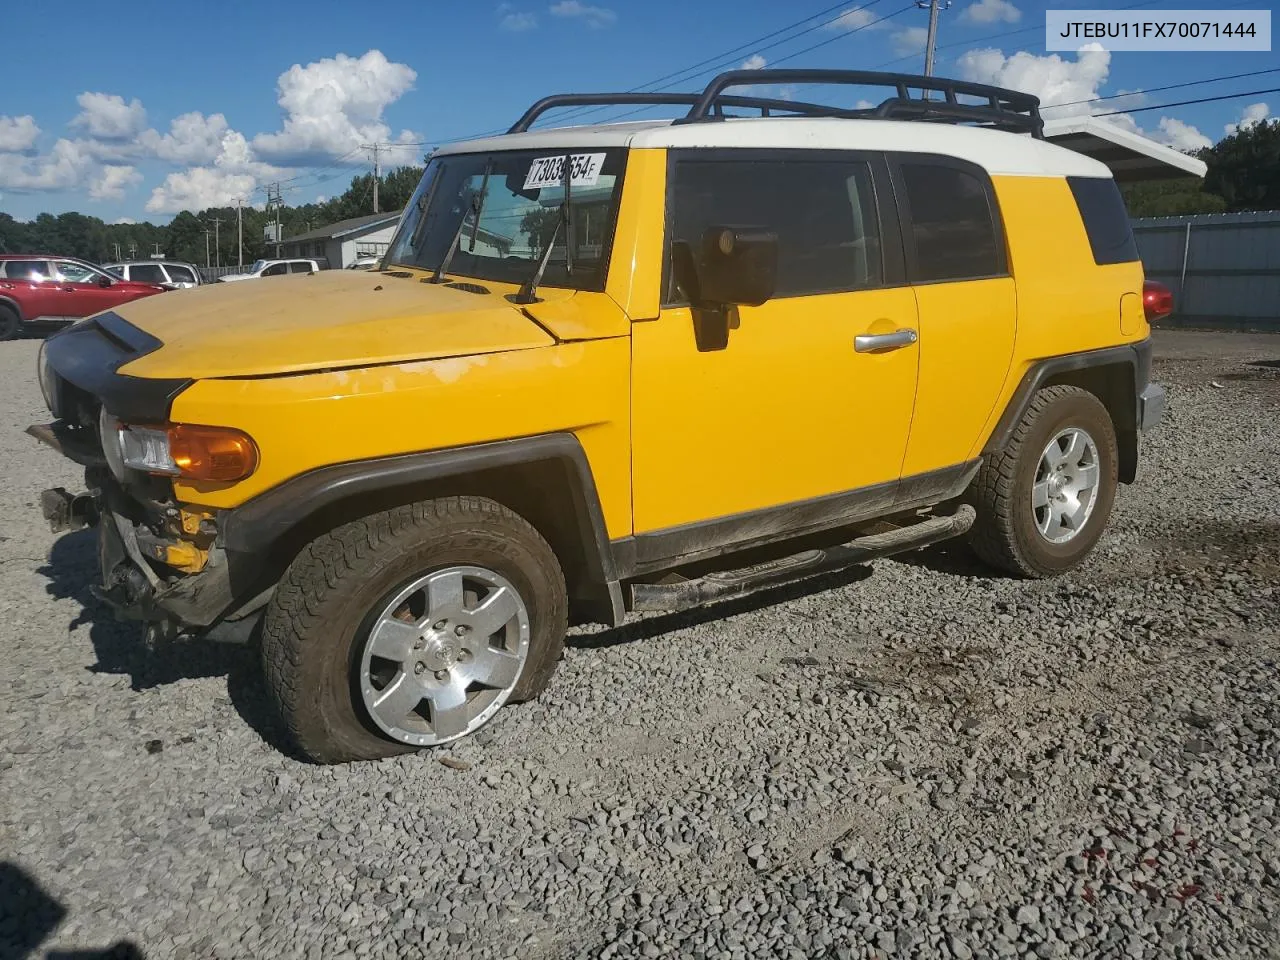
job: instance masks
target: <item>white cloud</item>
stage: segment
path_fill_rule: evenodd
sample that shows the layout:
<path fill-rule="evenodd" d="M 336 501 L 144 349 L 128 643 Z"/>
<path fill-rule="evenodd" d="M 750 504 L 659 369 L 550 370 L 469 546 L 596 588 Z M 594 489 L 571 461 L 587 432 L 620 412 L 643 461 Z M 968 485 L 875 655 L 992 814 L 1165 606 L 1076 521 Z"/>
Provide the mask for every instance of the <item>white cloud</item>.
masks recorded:
<path fill-rule="evenodd" d="M 1160 136 L 1156 138 L 1167 145 L 1184 152 L 1189 152 L 1213 146 L 1213 142 L 1195 127 L 1175 118 L 1167 117 L 1162 117 L 1159 122 Z"/>
<path fill-rule="evenodd" d="M 759 54 L 753 54 L 744 60 L 740 66 L 740 69 L 749 70 L 756 70 L 764 68 L 767 64 L 766 58 Z"/>
<path fill-rule="evenodd" d="M 999 22 L 1015 23 L 1021 19 L 1021 11 L 1008 0 L 975 0 L 965 8 L 960 17 L 962 21 L 985 24 Z"/>
<path fill-rule="evenodd" d="M 143 176 L 131 165 L 105 165 L 89 181 L 89 195 L 92 200 L 116 200 L 123 199 L 126 190 L 140 182 Z"/>
<path fill-rule="evenodd" d="M 23 115 L 18 117 L 0 116 L 0 153 L 25 153 L 34 147 L 40 133 L 40 129 L 31 115 Z"/>
<path fill-rule="evenodd" d="M 879 25 L 881 18 L 869 10 L 862 7 L 850 7 L 825 25 L 826 29 L 838 31 L 848 31 L 865 28 L 874 24 Z"/>
<path fill-rule="evenodd" d="M 1096 45 L 1080 49 L 1074 61 L 1055 54 L 1039 56 L 1023 51 L 1007 57 L 997 49 L 977 49 L 968 51 L 958 58 L 957 65 L 964 79 L 1006 87 L 1038 95 L 1049 117 L 1090 114 L 1095 111 L 1087 101 L 1099 97 L 1099 89 L 1108 77 L 1111 54 Z"/>
<path fill-rule="evenodd" d="M 406 64 L 391 62 L 376 48 L 357 58 L 341 54 L 302 66 L 295 64 L 278 78 L 278 101 L 286 113 L 281 132 L 260 134 L 253 138 L 254 149 L 264 160 L 296 164 L 328 161 L 354 153 L 361 143 L 391 140 L 391 130 L 382 119 L 383 110 L 411 88 L 418 74 Z M 402 131 L 396 140 L 403 142 L 421 138 L 409 131 Z"/>
<path fill-rule="evenodd" d="M 926 45 L 928 33 L 927 27 L 911 26 L 895 32 L 892 36 L 895 50 L 899 55 L 906 56 L 923 52 Z"/>
<path fill-rule="evenodd" d="M 184 209 L 197 210 L 207 207 L 231 205 L 237 198 L 249 199 L 261 183 L 280 178 L 285 171 L 256 159 L 245 137 L 237 131 L 229 130 L 223 136 L 213 166 L 198 166 L 169 174 L 160 186 L 153 189 L 146 206 L 148 212 L 173 213 Z"/>
<path fill-rule="evenodd" d="M 122 216 L 111 222 L 115 225 L 135 225 L 138 221 L 132 218 L 126 216 Z"/>
<path fill-rule="evenodd" d="M 177 164 L 189 164 L 196 165 L 212 162 L 220 153 L 224 135 L 229 131 L 229 125 L 224 115 L 219 113 L 206 116 L 198 112 L 189 112 L 172 119 L 168 133 L 161 135 L 156 129 L 149 129 L 142 132 L 138 140 L 151 156 Z"/>
<path fill-rule="evenodd" d="M 1224 129 L 1227 135 L 1231 135 L 1254 126 L 1258 123 L 1270 117 L 1269 105 L 1263 101 L 1245 107 L 1242 112 L 1239 121 L 1227 124 Z"/>
<path fill-rule="evenodd" d="M 499 9 L 500 16 L 499 25 L 500 29 L 511 32 L 524 32 L 536 28 L 537 24 L 537 18 L 533 13 L 517 11 L 504 12 L 503 8 Z"/>
<path fill-rule="evenodd" d="M 93 169 L 95 162 L 80 142 L 64 139 L 57 140 L 49 154 L 32 157 L 28 157 L 17 154 L 0 154 L 0 188 L 20 192 L 69 190 L 79 186 Z"/>
<path fill-rule="evenodd" d="M 97 92 L 85 92 L 76 97 L 82 111 L 71 121 L 73 127 L 83 129 L 90 137 L 98 140 L 117 141 L 129 140 L 137 136 L 146 126 L 146 111 L 137 98 L 126 104 L 122 96 Z"/>
<path fill-rule="evenodd" d="M 553 16 L 564 18 L 580 19 L 592 28 L 602 28 L 614 24 L 617 20 L 617 14 L 613 9 L 585 4 L 577 0 L 561 0 L 549 6 L 549 13 Z"/>

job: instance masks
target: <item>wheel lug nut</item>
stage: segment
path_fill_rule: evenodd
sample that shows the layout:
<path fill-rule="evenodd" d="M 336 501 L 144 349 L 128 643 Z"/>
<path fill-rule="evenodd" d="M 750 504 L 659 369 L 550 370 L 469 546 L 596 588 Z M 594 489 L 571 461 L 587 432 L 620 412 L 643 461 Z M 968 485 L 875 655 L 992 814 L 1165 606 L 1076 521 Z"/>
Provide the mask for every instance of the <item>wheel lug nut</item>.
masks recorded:
<path fill-rule="evenodd" d="M 465 625 L 458 625 L 455 629 L 455 635 L 459 637 L 465 636 L 466 634 L 470 632 L 470 628 Z"/>
<path fill-rule="evenodd" d="M 423 649 L 425 645 L 425 641 L 421 638 L 415 641 L 413 647 L 415 650 L 419 650 Z"/>
<path fill-rule="evenodd" d="M 444 630 L 448 623 L 447 620 L 440 620 L 433 625 L 433 630 L 440 631 Z"/>
<path fill-rule="evenodd" d="M 426 668 L 424 662 L 417 662 L 414 666 L 414 671 L 415 675 L 420 675 L 424 673 Z"/>
<path fill-rule="evenodd" d="M 441 681 L 446 681 L 449 677 L 449 672 L 446 670 L 439 670 L 434 673 L 435 679 Z"/>

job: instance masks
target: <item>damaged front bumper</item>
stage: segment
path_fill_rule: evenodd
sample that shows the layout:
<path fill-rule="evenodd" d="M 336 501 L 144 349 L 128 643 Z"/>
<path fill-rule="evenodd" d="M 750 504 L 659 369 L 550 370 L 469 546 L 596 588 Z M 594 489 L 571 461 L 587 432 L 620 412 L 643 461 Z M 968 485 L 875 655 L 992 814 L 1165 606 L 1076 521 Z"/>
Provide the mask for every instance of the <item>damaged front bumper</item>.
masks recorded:
<path fill-rule="evenodd" d="M 73 494 L 59 487 L 41 493 L 41 508 L 55 533 L 96 526 L 101 581 L 91 589 L 94 595 L 111 607 L 120 618 L 167 625 L 168 632 L 211 635 L 216 639 L 243 639 L 271 594 L 261 590 L 246 603 L 244 590 L 235 589 L 246 580 L 233 577 L 227 552 L 215 541 L 201 548 L 181 539 L 160 537 L 148 524 L 139 521 L 139 507 L 112 477 L 92 468 L 85 473 L 91 493 Z M 174 557 L 188 557 L 193 550 L 199 554 L 200 568 L 194 572 L 184 572 L 173 565 Z"/>

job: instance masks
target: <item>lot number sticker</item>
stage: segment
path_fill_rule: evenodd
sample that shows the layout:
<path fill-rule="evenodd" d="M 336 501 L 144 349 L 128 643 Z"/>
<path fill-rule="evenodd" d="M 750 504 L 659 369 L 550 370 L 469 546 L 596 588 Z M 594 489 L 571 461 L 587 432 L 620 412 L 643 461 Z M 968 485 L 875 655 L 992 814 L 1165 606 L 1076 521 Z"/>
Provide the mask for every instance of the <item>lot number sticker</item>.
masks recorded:
<path fill-rule="evenodd" d="M 566 155 L 557 155 L 533 160 L 524 184 L 526 190 L 558 185 L 562 182 Z M 571 186 L 594 186 L 598 180 L 605 157 L 605 153 L 572 154 Z"/>

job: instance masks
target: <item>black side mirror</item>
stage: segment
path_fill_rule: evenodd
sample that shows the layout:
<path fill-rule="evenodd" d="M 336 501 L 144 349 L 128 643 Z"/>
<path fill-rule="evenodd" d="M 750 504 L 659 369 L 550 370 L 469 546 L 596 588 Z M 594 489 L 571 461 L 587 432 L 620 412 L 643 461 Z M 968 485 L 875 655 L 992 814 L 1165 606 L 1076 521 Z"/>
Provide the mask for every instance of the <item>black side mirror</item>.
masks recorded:
<path fill-rule="evenodd" d="M 109 277 L 104 275 L 99 275 L 98 280 L 98 285 L 103 288 L 109 287 L 113 284 L 113 280 Z"/>
<path fill-rule="evenodd" d="M 696 300 L 705 305 L 735 305 L 758 306 L 773 297 L 776 288 L 778 259 L 778 242 L 776 233 L 758 227 L 712 226 L 703 233 L 700 249 L 695 259 L 692 251 L 674 252 L 673 267 L 687 272 L 692 266 L 696 278 L 686 292 L 696 293 Z M 684 287 L 683 279 L 677 272 L 677 278 Z"/>

